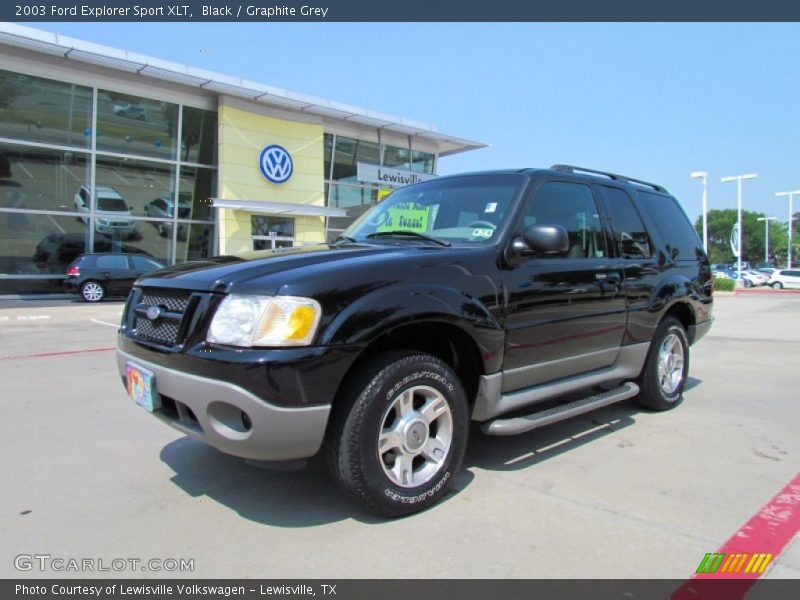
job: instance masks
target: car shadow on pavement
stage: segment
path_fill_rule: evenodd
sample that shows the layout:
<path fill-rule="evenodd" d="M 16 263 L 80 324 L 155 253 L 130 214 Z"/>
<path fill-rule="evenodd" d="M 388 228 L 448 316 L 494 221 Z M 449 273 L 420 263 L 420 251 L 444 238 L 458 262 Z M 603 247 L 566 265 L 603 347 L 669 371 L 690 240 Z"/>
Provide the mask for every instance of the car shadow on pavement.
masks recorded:
<path fill-rule="evenodd" d="M 351 519 L 370 524 L 392 523 L 393 519 L 386 519 L 368 513 L 346 498 L 336 486 L 319 456 L 309 459 L 305 467 L 294 470 L 271 470 L 254 466 L 239 458 L 227 455 L 185 436 L 165 446 L 160 453 L 160 459 L 176 473 L 170 480 L 193 498 L 206 497 L 235 511 L 244 518 L 266 525 L 290 528 L 309 527 Z M 443 503 L 466 487 L 474 475 L 464 470 L 454 482 L 454 490 L 443 499 Z"/>
<path fill-rule="evenodd" d="M 643 410 L 630 401 L 625 401 L 518 435 L 510 436 L 494 436 L 482 434 L 476 422 L 472 432 L 465 462 L 465 468 L 475 467 L 493 471 L 511 471 L 524 469 L 573 450 L 585 444 L 589 444 L 607 435 L 612 434 L 635 423 L 634 416 Z"/>

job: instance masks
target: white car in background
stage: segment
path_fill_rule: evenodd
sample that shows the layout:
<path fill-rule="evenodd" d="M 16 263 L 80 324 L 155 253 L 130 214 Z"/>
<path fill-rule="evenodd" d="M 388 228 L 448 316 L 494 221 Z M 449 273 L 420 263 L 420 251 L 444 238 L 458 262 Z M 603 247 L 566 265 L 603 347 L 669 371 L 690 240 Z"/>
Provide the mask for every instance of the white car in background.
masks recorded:
<path fill-rule="evenodd" d="M 770 276 L 767 274 L 757 270 L 749 270 L 744 272 L 745 277 L 749 277 L 753 283 L 754 286 L 763 286 L 769 284 Z"/>
<path fill-rule="evenodd" d="M 131 212 L 124 199 L 114 187 L 96 187 L 95 192 L 96 201 L 95 216 L 95 230 L 100 233 L 127 238 L 135 238 L 139 236 Z M 76 193 L 74 199 L 74 203 L 77 211 L 86 215 L 81 217 L 84 222 L 88 222 L 90 210 L 90 200 L 91 194 L 89 186 L 83 184 Z"/>
<path fill-rule="evenodd" d="M 800 270 L 796 269 L 779 269 L 772 274 L 769 285 L 774 289 L 781 289 L 785 288 L 792 289 L 800 289 Z"/>

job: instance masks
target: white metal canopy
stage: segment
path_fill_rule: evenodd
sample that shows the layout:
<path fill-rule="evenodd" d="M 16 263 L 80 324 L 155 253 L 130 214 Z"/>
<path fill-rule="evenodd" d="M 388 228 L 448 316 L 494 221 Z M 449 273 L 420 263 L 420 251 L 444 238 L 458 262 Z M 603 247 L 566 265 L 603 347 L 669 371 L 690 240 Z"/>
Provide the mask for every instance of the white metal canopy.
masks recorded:
<path fill-rule="evenodd" d="M 345 217 L 348 215 L 347 210 L 338 208 L 302 204 L 260 201 L 240 200 L 235 200 L 216 198 L 212 198 L 213 208 L 222 208 L 236 210 L 242 210 L 254 213 L 277 215 L 308 216 L 339 217 Z"/>

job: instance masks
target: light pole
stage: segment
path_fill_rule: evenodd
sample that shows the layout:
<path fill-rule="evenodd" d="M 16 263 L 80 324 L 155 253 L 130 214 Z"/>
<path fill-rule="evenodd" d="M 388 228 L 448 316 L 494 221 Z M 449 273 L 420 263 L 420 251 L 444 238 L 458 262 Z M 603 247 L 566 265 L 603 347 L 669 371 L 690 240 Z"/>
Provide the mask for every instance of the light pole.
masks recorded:
<path fill-rule="evenodd" d="M 728 182 L 737 181 L 737 217 L 738 228 L 737 251 L 737 281 L 742 281 L 742 241 L 743 237 L 742 218 L 742 181 L 757 178 L 758 174 L 752 173 L 748 174 L 726 177 L 721 178 L 721 182 Z"/>
<path fill-rule="evenodd" d="M 781 192 L 774 194 L 777 196 L 789 196 L 789 221 L 788 242 L 789 246 L 788 251 L 788 255 L 787 268 L 792 269 L 792 240 L 793 218 L 793 197 L 796 195 L 800 195 L 800 190 L 794 190 L 796 191 Z"/>
<path fill-rule="evenodd" d="M 776 217 L 761 217 L 756 220 L 765 222 L 765 262 L 769 265 L 769 222 L 776 219 Z"/>
<path fill-rule="evenodd" d="M 707 191 L 708 173 L 704 171 L 696 171 L 691 173 L 691 178 L 696 179 L 702 179 L 703 184 L 702 207 L 703 243 L 704 250 L 708 255 L 708 240 L 707 217 Z"/>

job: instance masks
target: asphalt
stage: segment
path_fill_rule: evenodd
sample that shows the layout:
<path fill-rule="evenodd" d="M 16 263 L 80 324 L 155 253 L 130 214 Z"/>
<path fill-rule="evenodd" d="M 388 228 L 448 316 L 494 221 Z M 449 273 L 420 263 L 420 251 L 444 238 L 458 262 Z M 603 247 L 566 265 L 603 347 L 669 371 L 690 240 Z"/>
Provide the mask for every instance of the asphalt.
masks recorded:
<path fill-rule="evenodd" d="M 157 558 L 194 559 L 194 571 L 166 575 L 199 577 L 440 578 L 686 578 L 798 472 L 800 452 L 797 358 L 800 354 L 800 294 L 742 294 L 717 297 L 715 327 L 692 349 L 690 377 L 682 406 L 665 413 L 644 412 L 628 401 L 520 436 L 494 439 L 473 430 L 464 472 L 457 477 L 452 495 L 426 512 L 396 521 L 377 519 L 343 500 L 318 459 L 301 471 L 279 472 L 255 468 L 189 439 L 160 423 L 125 397 L 112 352 L 122 302 L 87 305 L 71 301 L 0 303 L 0 480 L 0 577 L 164 576 L 165 572 L 20 572 L 13 567 L 16 555 L 37 553 L 76 559 Z M 772 565 L 767 577 L 800 577 L 800 543 L 796 540 Z"/>

